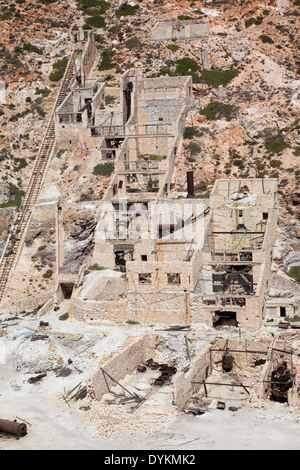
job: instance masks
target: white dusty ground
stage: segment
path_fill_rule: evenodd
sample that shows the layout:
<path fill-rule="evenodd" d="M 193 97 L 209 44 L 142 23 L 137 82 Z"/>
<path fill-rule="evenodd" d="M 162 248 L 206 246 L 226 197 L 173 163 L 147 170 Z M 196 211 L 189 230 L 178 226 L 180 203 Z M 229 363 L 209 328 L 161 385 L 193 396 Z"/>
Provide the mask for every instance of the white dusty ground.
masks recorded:
<path fill-rule="evenodd" d="M 210 405 L 207 412 L 199 417 L 180 413 L 172 405 L 172 389 L 168 384 L 160 388 L 141 406 L 131 414 L 128 406 L 92 402 L 88 397 L 82 400 L 66 403 L 62 397 L 63 393 L 69 391 L 80 382 L 84 383 L 96 368 L 102 358 L 121 349 L 128 335 L 139 335 L 151 330 L 137 326 L 122 325 L 113 327 L 103 326 L 84 326 L 73 320 L 62 321 L 57 318 L 64 312 L 62 307 L 59 312 L 52 312 L 41 320 L 50 322 L 52 330 L 49 334 L 55 350 L 47 353 L 45 340 L 32 341 L 30 340 L 42 318 L 3 321 L 0 327 L 7 335 L 0 338 L 0 419 L 23 420 L 28 423 L 28 435 L 18 440 L 14 437 L 0 436 L 0 449 L 4 450 L 70 450 L 74 449 L 91 450 L 127 450 L 131 449 L 160 450 L 176 450 L 269 449 L 300 450 L 300 411 L 283 404 L 253 400 L 239 390 L 232 391 L 224 387 L 211 387 L 210 392 Z M 28 384 L 28 378 L 33 376 L 33 368 L 49 366 L 49 359 L 53 367 L 62 363 L 61 357 L 65 365 L 72 358 L 72 362 L 68 367 L 73 371 L 68 377 L 57 377 L 54 371 L 50 372 L 38 384 Z M 128 389 L 133 378 L 140 394 L 148 394 L 148 377 L 141 374 L 125 378 L 123 383 Z M 198 343 L 200 350 L 205 342 L 205 336 L 209 342 L 215 332 L 203 329 L 203 340 Z M 177 340 L 175 332 L 168 337 L 169 345 L 168 355 Z M 226 403 L 226 410 L 216 409 L 217 401 L 223 398 Z M 233 412 L 228 409 L 231 405 L 238 406 L 238 411 Z M 109 432 L 103 432 L 111 424 Z M 108 393 L 103 399 L 110 398 Z"/>

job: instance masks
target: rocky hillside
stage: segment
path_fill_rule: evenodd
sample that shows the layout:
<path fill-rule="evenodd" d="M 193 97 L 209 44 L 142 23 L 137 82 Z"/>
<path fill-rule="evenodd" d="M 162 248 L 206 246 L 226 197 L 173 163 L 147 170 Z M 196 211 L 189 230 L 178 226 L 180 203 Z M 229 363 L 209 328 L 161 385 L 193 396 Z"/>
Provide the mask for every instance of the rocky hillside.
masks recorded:
<path fill-rule="evenodd" d="M 77 0 L 10 0 L 8 7 L 5 2 L 0 2 L 1 45 L 0 50 L 0 208 L 0 222 L 5 229 L 0 236 L 0 253 L 14 209 L 19 206 L 30 175 L 47 120 L 47 116 L 54 102 L 62 75 L 73 46 L 74 35 L 78 28 L 95 29 L 99 56 L 93 73 L 112 86 L 117 86 L 122 73 L 132 67 L 141 68 L 148 77 L 183 74 L 193 74 L 196 105 L 190 112 L 182 148 L 179 154 L 173 188 L 175 192 L 185 191 L 186 170 L 195 169 L 197 195 L 207 196 L 216 177 L 278 177 L 280 204 L 279 259 L 291 251 L 297 254 L 300 250 L 299 208 L 300 104 L 299 21 L 300 9 L 299 0 L 267 0 L 263 1 L 227 0 L 206 2 L 202 1 L 148 0 L 133 1 Z M 153 41 L 150 34 L 156 22 L 170 19 L 190 21 L 197 19 L 209 20 L 210 34 L 207 39 L 186 41 Z M 61 172 L 70 184 L 68 190 L 81 186 L 76 183 L 81 171 L 70 172 L 72 156 L 68 154 L 61 164 Z M 97 187 L 92 170 L 85 175 L 87 187 Z M 98 183 L 97 199 L 101 194 L 102 182 Z M 74 199 L 82 197 L 78 191 Z M 202 59 L 204 49 L 207 60 Z M 66 171 L 66 160 L 70 167 Z"/>

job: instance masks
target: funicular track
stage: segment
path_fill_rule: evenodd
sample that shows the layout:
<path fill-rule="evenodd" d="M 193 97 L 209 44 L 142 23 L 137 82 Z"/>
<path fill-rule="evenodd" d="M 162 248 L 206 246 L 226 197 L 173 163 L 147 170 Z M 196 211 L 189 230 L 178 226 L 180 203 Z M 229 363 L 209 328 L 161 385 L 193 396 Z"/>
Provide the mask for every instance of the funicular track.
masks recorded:
<path fill-rule="evenodd" d="M 75 62 L 76 52 L 74 52 L 69 60 L 57 98 L 50 117 L 48 123 L 38 154 L 33 171 L 28 184 L 22 203 L 21 207 L 15 218 L 3 252 L 0 264 L 0 303 L 4 296 L 6 286 L 22 245 L 28 224 L 31 216 L 32 210 L 37 200 L 43 181 L 46 169 L 50 160 L 53 151 L 55 146 L 55 111 L 61 104 L 69 92 L 75 78 Z"/>

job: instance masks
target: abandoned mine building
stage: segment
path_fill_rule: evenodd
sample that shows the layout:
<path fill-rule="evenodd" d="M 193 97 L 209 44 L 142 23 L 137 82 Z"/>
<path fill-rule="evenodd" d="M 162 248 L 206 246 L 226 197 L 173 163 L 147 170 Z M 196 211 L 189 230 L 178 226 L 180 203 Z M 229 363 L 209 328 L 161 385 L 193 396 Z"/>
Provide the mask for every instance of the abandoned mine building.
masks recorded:
<path fill-rule="evenodd" d="M 70 276 L 64 272 L 63 242 L 57 237 L 56 288 L 46 306 L 58 303 L 64 298 L 70 298 L 70 314 L 82 321 L 91 322 L 131 320 L 147 324 L 179 324 L 204 323 L 211 326 L 225 325 L 242 326 L 253 329 L 259 328 L 266 316 L 268 284 L 276 233 L 277 213 L 277 179 L 217 179 L 208 199 L 198 199 L 194 193 L 193 171 L 187 172 L 187 197 L 178 197 L 172 190 L 172 176 L 189 110 L 193 107 L 192 76 L 145 78 L 140 70 L 127 70 L 121 78 L 120 88 L 108 87 L 97 79 L 93 79 L 91 73 L 95 59 L 94 37 L 92 32 L 79 32 L 66 74 L 73 69 L 71 85 L 61 100 L 57 102 L 53 117 L 52 133 L 55 137 L 51 154 L 61 149 L 69 149 L 82 142 L 99 163 L 113 167 L 109 184 L 97 208 L 98 218 L 94 235 L 94 244 L 91 262 L 103 269 L 93 274 L 99 281 L 94 285 L 92 297 L 86 293 L 86 265 Z M 112 272 L 115 294 L 108 298 L 100 295 L 104 269 Z M 9 282 L 8 276 L 2 284 L 2 300 L 8 302 L 3 290 Z M 10 271 L 18 258 L 16 249 L 10 265 Z M 57 211 L 65 211 L 62 204 Z"/>

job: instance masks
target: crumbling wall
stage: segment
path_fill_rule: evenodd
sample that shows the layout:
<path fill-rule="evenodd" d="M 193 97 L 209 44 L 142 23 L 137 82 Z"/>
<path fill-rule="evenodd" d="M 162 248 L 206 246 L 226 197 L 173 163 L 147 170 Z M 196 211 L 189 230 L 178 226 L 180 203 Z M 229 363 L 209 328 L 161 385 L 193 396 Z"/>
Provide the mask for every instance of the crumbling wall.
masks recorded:
<path fill-rule="evenodd" d="M 156 41 L 172 39 L 179 39 L 184 40 L 189 39 L 204 38 L 209 35 L 209 20 L 184 20 L 182 21 L 174 20 L 170 21 L 158 22 L 153 29 L 151 33 L 151 39 Z"/>
<path fill-rule="evenodd" d="M 193 384 L 193 382 L 200 382 L 208 377 L 211 371 L 210 351 L 211 345 L 207 345 L 197 356 L 192 359 L 188 372 L 179 372 L 173 380 L 174 390 L 174 402 L 178 408 L 183 409 L 188 401 L 195 392 L 197 388 L 200 388 L 200 384 Z"/>
<path fill-rule="evenodd" d="M 122 350 L 111 359 L 104 357 L 101 362 L 97 371 L 90 377 L 89 384 L 90 388 L 92 389 L 96 400 L 100 400 L 107 391 L 107 387 L 101 368 L 102 368 L 112 376 L 115 380 L 120 381 L 128 374 L 133 373 L 139 363 L 151 357 L 155 348 L 157 335 L 148 334 L 138 339 L 129 337 Z"/>
<path fill-rule="evenodd" d="M 127 308 L 127 300 L 123 299 L 111 301 L 101 301 L 83 300 L 73 295 L 72 300 L 72 315 L 74 319 L 87 323 L 98 324 L 103 324 L 103 321 L 112 322 L 119 322 L 126 321 L 130 319 L 128 315 Z"/>

